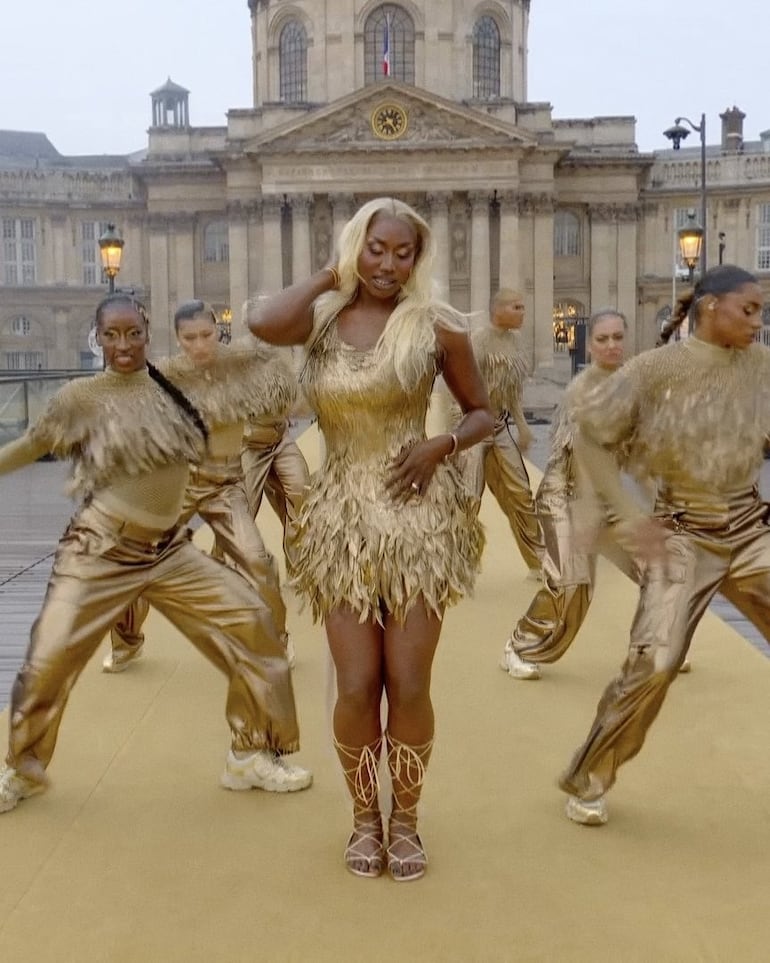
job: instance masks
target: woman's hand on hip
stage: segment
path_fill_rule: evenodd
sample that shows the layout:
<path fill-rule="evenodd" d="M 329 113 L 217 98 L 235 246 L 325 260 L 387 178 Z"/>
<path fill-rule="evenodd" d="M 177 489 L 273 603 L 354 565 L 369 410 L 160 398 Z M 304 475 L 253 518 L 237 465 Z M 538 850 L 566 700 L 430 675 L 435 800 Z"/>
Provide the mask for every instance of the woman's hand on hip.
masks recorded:
<path fill-rule="evenodd" d="M 416 443 L 403 449 L 390 465 L 386 486 L 393 499 L 404 501 L 421 496 L 426 491 L 437 466 L 447 454 L 446 436 L 437 436 Z"/>

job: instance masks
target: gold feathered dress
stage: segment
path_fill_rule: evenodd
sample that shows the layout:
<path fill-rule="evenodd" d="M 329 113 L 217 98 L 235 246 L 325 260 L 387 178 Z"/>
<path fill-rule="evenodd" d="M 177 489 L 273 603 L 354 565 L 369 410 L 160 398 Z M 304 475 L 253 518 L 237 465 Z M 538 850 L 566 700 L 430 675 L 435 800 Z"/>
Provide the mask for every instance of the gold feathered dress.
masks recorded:
<path fill-rule="evenodd" d="M 0 474 L 19 468 L 50 452 L 74 463 L 71 490 L 83 500 L 58 545 L 43 606 L 32 630 L 29 648 L 11 693 L 8 765 L 32 781 L 46 783 L 45 770 L 51 759 L 68 696 L 79 675 L 120 613 L 141 594 L 176 626 L 228 679 L 226 710 L 234 749 L 270 748 L 286 753 L 298 749 L 298 729 L 290 674 L 281 640 L 266 609 L 255 606 L 255 592 L 242 577 L 197 550 L 178 523 L 190 461 L 199 458 L 203 437 L 192 420 L 144 368 L 128 375 L 109 371 L 68 383 L 51 401 L 41 418 L 22 438 L 0 449 Z"/>
<path fill-rule="evenodd" d="M 668 529 L 666 566 L 650 567 L 644 574 L 626 662 L 601 698 L 590 733 L 559 782 L 564 791 L 592 801 L 612 787 L 619 766 L 638 753 L 687 652 L 695 628 L 716 591 L 723 593 L 770 641 L 770 533 L 767 504 L 759 498 L 759 476 L 765 440 L 770 429 L 770 350 L 756 343 L 744 350 L 723 348 L 695 337 L 639 355 L 585 397 L 575 415 L 579 428 L 574 451 L 600 498 L 616 510 L 620 529 L 642 517 L 637 503 L 622 487 L 611 449 L 631 438 L 627 464 L 639 478 L 652 481 L 657 489 L 655 512 Z"/>
<path fill-rule="evenodd" d="M 422 496 L 403 502 L 394 500 L 385 487 L 391 462 L 406 448 L 424 439 L 427 407 L 438 368 L 438 349 L 434 346 L 426 357 L 415 359 L 420 374 L 410 391 L 401 386 L 392 360 L 377 347 L 361 351 L 342 341 L 333 320 L 311 348 L 300 380 L 324 437 L 326 453 L 323 467 L 311 477 L 310 491 L 302 506 L 296 538 L 296 550 L 291 553 L 294 582 L 311 602 L 314 618 L 321 619 L 340 606 L 349 606 L 364 620 L 382 621 L 386 612 L 402 622 L 418 598 L 440 618 L 447 606 L 471 590 L 481 557 L 483 536 L 475 505 L 455 467 L 448 462 L 440 463 Z"/>
<path fill-rule="evenodd" d="M 472 333 L 473 350 L 490 398 L 490 406 L 496 419 L 493 433 L 477 445 L 465 451 L 459 461 L 468 485 L 480 501 L 486 484 L 507 518 L 519 550 L 529 569 L 534 572 L 540 572 L 543 543 L 529 477 L 519 448 L 511 430 L 524 424 L 522 401 L 523 384 L 528 372 L 528 366 L 518 332 L 487 323 Z"/>

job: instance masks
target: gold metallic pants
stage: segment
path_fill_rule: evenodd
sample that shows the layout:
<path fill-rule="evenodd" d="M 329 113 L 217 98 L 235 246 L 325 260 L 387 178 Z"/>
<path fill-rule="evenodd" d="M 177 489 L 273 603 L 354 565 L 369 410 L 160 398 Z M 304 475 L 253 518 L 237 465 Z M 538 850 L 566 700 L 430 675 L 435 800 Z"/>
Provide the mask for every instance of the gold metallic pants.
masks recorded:
<path fill-rule="evenodd" d="M 519 620 L 512 633 L 513 648 L 524 661 L 548 664 L 558 661 L 569 649 L 584 621 L 590 606 L 595 585 L 596 555 L 576 550 L 574 529 L 571 517 L 572 488 L 567 479 L 558 472 L 544 475 L 535 500 L 544 540 L 543 571 L 544 585 L 535 595 L 527 611 Z M 628 575 L 639 582 L 639 576 L 631 559 L 611 538 L 606 528 L 600 535 L 597 551 L 609 557 Z"/>
<path fill-rule="evenodd" d="M 269 608 L 280 636 L 286 636 L 286 608 L 281 595 L 277 568 L 274 558 L 265 550 L 263 542 L 252 520 L 241 476 L 240 459 L 218 468 L 211 464 L 201 467 L 191 467 L 179 524 L 185 526 L 196 513 L 212 529 L 216 544 L 253 586 L 263 603 Z M 114 662 L 125 661 L 135 655 L 137 647 L 142 645 L 144 638 L 141 629 L 149 608 L 147 599 L 140 598 L 112 625 L 111 636 Z"/>
<path fill-rule="evenodd" d="M 496 499 L 507 518 L 517 544 L 525 562 L 530 569 L 540 570 L 543 544 L 529 478 L 521 453 L 510 432 L 507 423 L 503 423 L 494 434 L 469 450 L 465 460 L 464 471 L 467 483 L 474 494 L 481 499 L 486 484 Z"/>
<path fill-rule="evenodd" d="M 265 444 L 248 443 L 243 449 L 241 458 L 246 492 L 252 517 L 256 518 L 264 492 L 282 524 L 284 529 L 284 552 L 296 533 L 299 509 L 307 493 L 310 478 L 307 463 L 295 441 L 290 436 L 285 426 L 283 432 L 276 441 L 267 440 Z"/>
<path fill-rule="evenodd" d="M 283 646 L 268 610 L 260 606 L 252 588 L 241 576 L 197 550 L 180 526 L 165 533 L 153 532 L 112 517 L 91 504 L 78 511 L 60 540 L 42 610 L 32 629 L 28 653 L 12 688 L 8 764 L 33 780 L 45 781 L 44 771 L 52 757 L 61 720 L 71 688 L 108 630 L 125 609 L 141 595 L 168 619 L 229 679 L 226 710 L 234 751 L 269 747 L 283 753 L 298 750 L 298 728 L 290 673 Z"/>
<path fill-rule="evenodd" d="M 669 560 L 665 570 L 650 570 L 643 578 L 638 607 L 632 626 L 630 648 L 620 674 L 605 690 L 587 738 L 559 782 L 564 791 L 593 800 L 612 787 L 618 767 L 641 750 L 647 731 L 660 710 L 667 691 L 685 657 L 696 626 L 715 593 L 720 590 L 770 642 L 770 529 L 767 521 L 768 505 L 760 501 L 756 488 L 719 501 L 691 495 L 660 495 L 655 511 L 672 529 L 668 540 Z"/>

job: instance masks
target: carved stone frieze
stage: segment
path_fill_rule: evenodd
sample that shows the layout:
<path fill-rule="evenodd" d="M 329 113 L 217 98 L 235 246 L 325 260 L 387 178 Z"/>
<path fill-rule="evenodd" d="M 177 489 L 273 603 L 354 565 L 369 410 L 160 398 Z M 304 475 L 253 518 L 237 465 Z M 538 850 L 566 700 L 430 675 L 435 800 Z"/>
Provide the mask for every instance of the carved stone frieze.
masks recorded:
<path fill-rule="evenodd" d="M 540 193 L 523 193 L 520 195 L 519 208 L 520 213 L 524 215 L 544 215 L 553 214 L 555 207 L 555 201 L 553 195 L 542 192 Z"/>
<path fill-rule="evenodd" d="M 593 222 L 602 223 L 633 222 L 638 221 L 640 214 L 640 210 L 639 205 L 632 203 L 623 204 L 611 203 L 599 203 L 589 205 L 590 218 Z"/>

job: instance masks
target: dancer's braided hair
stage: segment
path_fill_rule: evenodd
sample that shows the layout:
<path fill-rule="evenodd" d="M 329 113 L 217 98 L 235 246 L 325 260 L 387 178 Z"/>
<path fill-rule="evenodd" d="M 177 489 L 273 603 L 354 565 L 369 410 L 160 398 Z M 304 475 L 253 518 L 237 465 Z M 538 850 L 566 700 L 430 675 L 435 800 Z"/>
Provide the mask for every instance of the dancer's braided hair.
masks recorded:
<path fill-rule="evenodd" d="M 187 396 L 152 364 L 148 360 L 147 367 L 150 377 L 164 390 L 192 421 L 198 429 L 207 445 L 209 437 L 209 431 L 199 411 Z M 98 304 L 95 314 L 95 327 L 99 326 L 104 309 L 115 303 L 129 304 L 137 313 L 143 321 L 148 331 L 150 327 L 149 316 L 145 307 L 135 296 L 127 292 L 116 292 L 107 296 Z"/>

